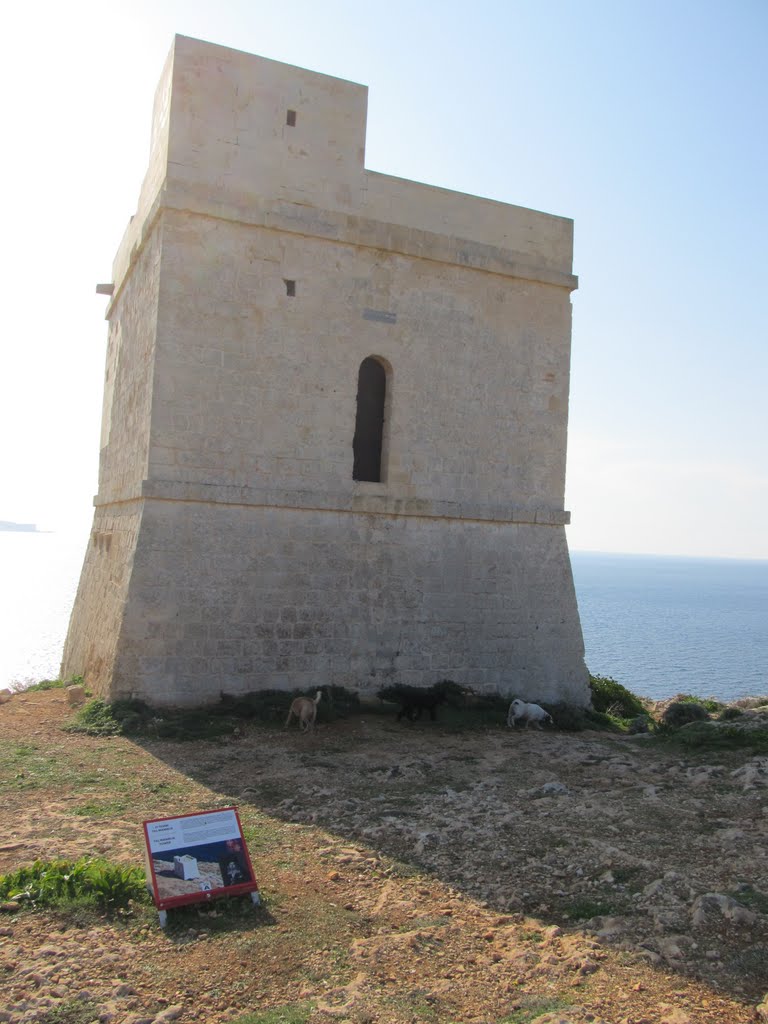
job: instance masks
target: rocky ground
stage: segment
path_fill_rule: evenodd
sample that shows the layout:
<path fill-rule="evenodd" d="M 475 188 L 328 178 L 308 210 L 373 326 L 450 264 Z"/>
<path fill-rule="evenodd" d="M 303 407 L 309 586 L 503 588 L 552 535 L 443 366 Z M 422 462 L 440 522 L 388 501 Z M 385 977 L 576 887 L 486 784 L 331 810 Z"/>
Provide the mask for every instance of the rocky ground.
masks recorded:
<path fill-rule="evenodd" d="M 48 1024 L 133 1024 L 168 1021 L 393 1024 L 428 1022 L 491 1024 L 734 1024 L 768 1016 L 768 757 L 682 754 L 642 736 L 525 731 L 448 732 L 438 723 L 401 721 L 373 714 L 322 727 L 312 737 L 248 727 L 234 740 L 188 744 L 81 736 L 60 730 L 70 712 L 63 690 L 18 695 L 0 707 L 0 874 L 40 858 L 97 853 L 127 863 L 143 863 L 141 820 L 237 803 L 266 903 L 256 911 L 245 898 L 233 906 L 173 911 L 165 932 L 147 909 L 118 920 L 89 920 L 10 910 L 0 915 L 0 1021 Z"/>

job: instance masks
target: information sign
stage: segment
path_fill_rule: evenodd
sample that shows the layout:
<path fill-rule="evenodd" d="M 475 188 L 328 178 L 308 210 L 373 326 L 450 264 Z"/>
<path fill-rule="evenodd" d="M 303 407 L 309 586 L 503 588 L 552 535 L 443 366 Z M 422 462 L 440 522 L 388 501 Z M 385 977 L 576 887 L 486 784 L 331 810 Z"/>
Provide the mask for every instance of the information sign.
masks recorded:
<path fill-rule="evenodd" d="M 259 903 L 258 888 L 236 808 L 232 807 L 179 816 L 149 820 L 144 822 L 147 885 L 160 912 L 161 924 L 165 924 L 165 910 L 192 903 L 207 901 L 217 896 L 250 894 L 254 903 Z"/>

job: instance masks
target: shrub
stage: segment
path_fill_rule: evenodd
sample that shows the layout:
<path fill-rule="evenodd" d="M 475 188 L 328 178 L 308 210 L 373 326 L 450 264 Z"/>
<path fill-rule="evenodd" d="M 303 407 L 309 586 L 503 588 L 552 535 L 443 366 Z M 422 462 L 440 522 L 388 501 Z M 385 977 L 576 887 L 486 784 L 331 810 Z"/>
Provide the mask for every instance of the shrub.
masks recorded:
<path fill-rule="evenodd" d="M 553 704 L 542 705 L 551 716 L 555 727 L 567 731 L 578 731 L 604 724 L 595 722 L 586 710 L 561 702 Z"/>
<path fill-rule="evenodd" d="M 675 701 L 681 703 L 689 703 L 701 705 L 708 713 L 714 713 L 723 709 L 724 705 L 720 702 L 712 698 L 701 698 L 692 694 L 680 694 L 675 697 Z"/>
<path fill-rule="evenodd" d="M 627 728 L 628 733 L 632 735 L 638 735 L 650 732 L 651 722 L 650 716 L 647 714 L 643 714 L 637 716 L 630 721 Z"/>
<path fill-rule="evenodd" d="M 358 694 L 343 687 L 334 685 L 321 687 L 323 695 L 318 705 L 318 722 L 328 722 L 347 717 L 360 711 L 360 700 Z M 316 690 L 306 695 L 314 697 Z"/>
<path fill-rule="evenodd" d="M 80 709 L 65 728 L 69 731 L 82 732 L 92 735 L 138 735 L 183 741 L 215 739 L 236 733 L 244 719 L 267 725 L 283 724 L 292 699 L 300 693 L 278 690 L 265 690 L 239 696 L 223 694 L 217 704 L 185 709 L 155 708 L 138 699 L 120 699 L 110 704 L 100 699 L 91 700 Z M 358 695 L 341 687 L 321 687 L 323 695 L 318 706 L 318 721 L 327 722 L 355 713 L 361 708 Z M 316 689 L 307 692 L 308 696 L 315 697 Z"/>
<path fill-rule="evenodd" d="M 690 701 L 675 701 L 666 708 L 661 719 L 663 725 L 673 729 L 678 729 L 690 723 L 705 721 L 709 718 L 708 712 L 701 704 Z"/>
<path fill-rule="evenodd" d="M 732 721 L 741 717 L 743 717 L 744 713 L 743 708 L 732 706 L 722 710 L 719 717 L 721 721 Z"/>
<path fill-rule="evenodd" d="M 668 737 L 669 741 L 689 749 L 704 750 L 739 750 L 755 754 L 768 754 L 768 728 L 746 729 L 734 724 L 722 724 L 709 721 L 698 721 L 685 725 Z"/>
<path fill-rule="evenodd" d="M 55 689 L 64 688 L 66 684 L 63 680 L 59 679 L 54 680 L 44 679 L 25 687 L 25 692 L 45 691 Z"/>
<path fill-rule="evenodd" d="M 119 734 L 122 730 L 120 722 L 114 717 L 111 706 L 98 697 L 89 701 L 78 711 L 70 722 L 65 727 L 66 731 L 81 732 L 91 735 L 112 735 Z"/>
<path fill-rule="evenodd" d="M 761 696 L 745 697 L 734 702 L 736 707 L 744 709 L 754 709 L 762 707 L 768 707 L 768 695 L 759 695 Z"/>
<path fill-rule="evenodd" d="M 592 695 L 592 703 L 595 711 L 609 714 L 617 718 L 631 719 L 647 713 L 646 709 L 641 699 L 615 680 L 609 677 L 595 676 L 590 675 L 590 687 Z"/>

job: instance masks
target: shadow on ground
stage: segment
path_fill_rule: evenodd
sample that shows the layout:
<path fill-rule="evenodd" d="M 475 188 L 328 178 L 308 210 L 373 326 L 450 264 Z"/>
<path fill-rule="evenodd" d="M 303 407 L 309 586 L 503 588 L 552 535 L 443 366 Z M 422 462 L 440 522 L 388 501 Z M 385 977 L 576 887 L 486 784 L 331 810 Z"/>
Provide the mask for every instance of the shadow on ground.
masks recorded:
<path fill-rule="evenodd" d="M 768 759 L 728 754 L 682 757 L 640 738 L 518 730 L 445 731 L 439 721 L 400 722 L 377 713 L 322 725 L 312 736 L 246 725 L 238 738 L 200 743 L 144 742 L 146 750 L 239 807 L 246 822 L 250 811 L 298 825 L 319 826 L 341 842 L 391 862 L 381 871 L 425 872 L 501 914 L 530 916 L 570 932 L 585 929 L 600 941 L 661 968 L 706 981 L 711 987 L 739 998 L 758 999 L 768 990 L 768 865 L 766 856 Z M 251 852 L 258 873 L 259 847 L 270 842 L 268 824 L 252 825 Z"/>

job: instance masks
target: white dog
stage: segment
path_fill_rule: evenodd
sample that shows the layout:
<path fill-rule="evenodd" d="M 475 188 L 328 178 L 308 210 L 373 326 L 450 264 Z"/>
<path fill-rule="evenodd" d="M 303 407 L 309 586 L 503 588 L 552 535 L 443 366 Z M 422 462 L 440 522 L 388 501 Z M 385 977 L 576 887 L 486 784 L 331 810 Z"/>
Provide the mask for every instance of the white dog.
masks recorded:
<path fill-rule="evenodd" d="M 289 725 L 292 717 L 295 716 L 298 720 L 301 731 L 306 732 L 314 730 L 315 723 L 317 712 L 317 707 L 322 695 L 322 690 L 317 690 L 314 700 L 307 697 L 301 697 L 295 698 L 291 704 L 285 725 L 286 729 Z"/>
<path fill-rule="evenodd" d="M 542 723 L 548 721 L 551 725 L 553 721 L 550 714 L 537 704 L 525 702 L 519 699 L 514 699 L 510 705 L 507 718 L 507 726 L 514 728 L 519 720 L 524 721 L 527 729 L 532 722 L 538 729 L 542 729 Z"/>

